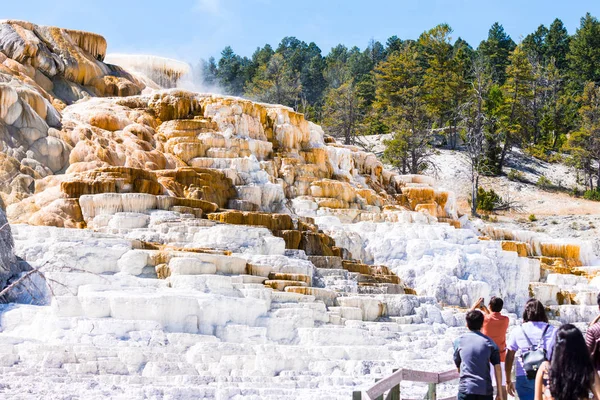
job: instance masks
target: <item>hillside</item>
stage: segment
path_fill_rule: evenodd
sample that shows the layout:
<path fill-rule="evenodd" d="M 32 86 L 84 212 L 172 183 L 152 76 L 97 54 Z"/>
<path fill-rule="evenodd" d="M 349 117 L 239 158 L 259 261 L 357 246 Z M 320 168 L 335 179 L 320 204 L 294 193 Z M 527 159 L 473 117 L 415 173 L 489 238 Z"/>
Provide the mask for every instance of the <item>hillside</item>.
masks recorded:
<path fill-rule="evenodd" d="M 527 155 L 515 148 L 507 158 L 507 166 L 503 169 L 504 175 L 495 177 L 482 177 L 481 186 L 487 189 L 493 189 L 504 198 L 513 201 L 518 208 L 507 212 L 499 212 L 494 215 L 499 220 L 492 225 L 514 229 L 523 229 L 547 233 L 554 238 L 577 238 L 593 242 L 595 254 L 600 258 L 600 203 L 573 196 L 568 192 L 575 188 L 583 190 L 576 180 L 577 172 L 572 168 L 560 163 L 549 163 Z M 435 178 L 440 187 L 451 188 L 456 195 L 459 213 L 470 214 L 470 202 L 471 185 L 469 173 L 469 165 L 464 151 L 438 148 L 432 158 L 435 168 L 424 173 Z M 383 141 L 392 137 L 388 134 L 359 137 L 360 146 L 374 152 L 380 159 L 385 148 Z M 547 178 L 553 184 L 561 189 L 545 189 L 536 184 L 541 177 Z M 522 175 L 522 181 L 509 180 L 507 176 L 512 169 Z M 528 221 L 531 214 L 536 215 L 537 221 Z"/>

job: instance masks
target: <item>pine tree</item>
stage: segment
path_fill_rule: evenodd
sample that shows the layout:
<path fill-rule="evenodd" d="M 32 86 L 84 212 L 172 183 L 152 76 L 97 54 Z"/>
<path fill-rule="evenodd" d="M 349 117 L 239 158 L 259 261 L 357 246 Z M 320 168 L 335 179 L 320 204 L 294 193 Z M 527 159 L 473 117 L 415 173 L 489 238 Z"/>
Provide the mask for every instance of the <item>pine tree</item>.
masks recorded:
<path fill-rule="evenodd" d="M 458 130 L 460 122 L 463 117 L 463 112 L 465 107 L 469 100 L 469 96 L 472 89 L 475 53 L 469 44 L 460 38 L 455 43 L 453 47 L 453 53 L 450 73 L 449 88 L 450 97 L 448 98 L 450 114 L 448 123 L 449 127 L 449 143 L 451 148 L 455 149 L 458 139 Z"/>
<path fill-rule="evenodd" d="M 197 71 L 199 74 L 199 79 L 202 84 L 209 88 L 214 88 L 218 83 L 218 68 L 215 61 L 214 57 L 211 57 L 207 60 L 201 59 Z"/>
<path fill-rule="evenodd" d="M 292 107 L 298 107 L 301 90 L 300 78 L 298 73 L 294 72 L 286 62 L 281 54 L 275 53 L 270 59 L 267 65 L 260 66 L 256 74 L 246 87 L 246 95 L 258 101 L 286 105 Z"/>
<path fill-rule="evenodd" d="M 404 42 L 395 35 L 387 39 L 386 44 L 386 55 L 388 56 L 393 52 L 401 50 Z"/>
<path fill-rule="evenodd" d="M 569 51 L 570 36 L 569 35 L 561 20 L 556 18 L 550 26 L 545 39 L 546 51 L 546 60 L 554 59 L 555 65 L 561 73 L 566 70 L 568 65 L 567 60 L 567 55 Z"/>
<path fill-rule="evenodd" d="M 600 82 L 600 22 L 588 12 L 585 17 L 581 18 L 580 26 L 577 30 L 575 35 L 571 38 L 570 45 L 570 51 L 567 57 L 569 62 L 569 77 L 575 85 L 574 90 L 581 90 L 586 82 Z"/>
<path fill-rule="evenodd" d="M 301 98 L 302 106 L 300 111 L 306 114 L 307 118 L 313 118 L 317 116 L 323 101 L 323 97 L 327 87 L 327 84 L 323 74 L 325 67 L 325 59 L 322 57 L 321 50 L 315 43 L 310 42 L 306 50 L 306 61 L 300 73 L 300 80 L 302 88 Z"/>
<path fill-rule="evenodd" d="M 343 138 L 345 144 L 353 144 L 357 135 L 361 118 L 361 104 L 362 100 L 352 82 L 347 82 L 336 88 L 331 88 L 325 96 L 323 125 L 326 132 L 335 137 Z"/>
<path fill-rule="evenodd" d="M 348 69 L 349 74 L 348 79 L 352 79 L 354 82 L 358 82 L 364 79 L 373 69 L 375 65 L 371 57 L 369 49 L 362 51 L 356 46 L 349 50 L 346 65 Z"/>
<path fill-rule="evenodd" d="M 593 82 L 590 82 L 585 85 L 583 93 L 580 99 L 581 106 L 579 110 L 581 121 L 580 129 L 572 133 L 569 139 L 568 148 L 572 155 L 572 162 L 583 171 L 586 178 L 586 186 L 593 190 L 599 190 L 600 186 L 600 87 Z"/>
<path fill-rule="evenodd" d="M 294 37 L 284 37 L 280 43 L 275 53 L 281 54 L 285 60 L 286 66 L 290 69 L 292 74 L 299 76 L 300 88 L 300 99 L 302 104 L 300 108 L 305 112 L 310 108 L 309 104 L 316 106 L 320 105 L 325 87 L 325 82 L 323 77 L 324 63 L 320 48 L 313 42 L 308 44 Z"/>
<path fill-rule="evenodd" d="M 384 60 L 386 56 L 386 52 L 384 47 L 379 41 L 375 41 L 371 39 L 365 51 L 370 60 L 373 66 Z"/>
<path fill-rule="evenodd" d="M 523 39 L 522 44 L 523 49 L 530 58 L 531 61 L 541 65 L 544 65 L 546 62 L 547 50 L 547 45 L 546 41 L 548 33 L 548 29 L 544 25 L 540 25 L 535 32 L 528 35 Z"/>
<path fill-rule="evenodd" d="M 516 46 L 513 40 L 505 32 L 503 27 L 497 22 L 492 25 L 489 31 L 487 40 L 481 42 L 477 51 L 484 57 L 486 64 L 495 83 L 502 85 L 506 79 L 506 69 L 510 62 L 509 60 L 509 56 Z"/>
<path fill-rule="evenodd" d="M 450 40 L 451 28 L 446 24 L 441 24 L 422 34 L 418 41 L 419 47 L 423 53 L 426 66 L 423 82 L 424 88 L 426 95 L 425 99 L 431 115 L 435 116 L 438 128 L 444 127 L 450 116 L 452 104 L 447 100 L 452 97 L 451 86 L 452 82 L 458 79 L 454 72 L 453 57 L 453 50 Z"/>
<path fill-rule="evenodd" d="M 570 120 L 568 117 L 564 94 L 563 92 L 564 84 L 563 76 L 552 57 L 547 67 L 545 73 L 545 77 L 547 85 L 546 90 L 546 100 L 542 114 L 540 125 L 544 135 L 543 138 L 547 147 L 556 151 L 561 146 L 561 139 L 569 129 Z"/>
<path fill-rule="evenodd" d="M 520 144 L 527 141 L 531 132 L 530 123 L 532 119 L 531 109 L 529 105 L 533 98 L 533 94 L 532 85 L 534 80 L 534 76 L 532 66 L 523 48 L 519 44 L 511 54 L 509 58 L 510 64 L 507 68 L 506 73 L 507 78 L 503 88 L 505 101 L 503 105 L 501 122 L 504 136 L 504 141 L 503 148 L 498 167 L 498 171 L 501 171 L 504 164 L 506 155 L 511 151 L 513 145 Z"/>
<path fill-rule="evenodd" d="M 547 70 L 546 66 L 543 61 L 543 52 L 540 56 L 530 56 L 529 58 L 532 69 L 532 74 L 533 78 L 531 82 L 531 100 L 529 103 L 530 113 L 532 118 L 530 122 L 531 130 L 531 138 L 530 138 L 534 145 L 541 139 L 540 124 L 543 117 L 543 112 L 545 104 L 547 100 L 547 78 L 546 74 Z"/>
<path fill-rule="evenodd" d="M 220 83 L 228 94 L 235 95 L 242 95 L 247 78 L 245 69 L 250 65 L 250 61 L 246 58 L 242 58 L 234 52 L 230 46 L 228 46 L 221 52 L 221 57 L 218 63 L 218 71 L 217 75 Z"/>
<path fill-rule="evenodd" d="M 431 152 L 431 136 L 432 118 L 426 103 L 426 92 L 423 85 L 423 76 L 424 72 L 420 63 L 416 46 L 409 45 L 399 52 L 392 53 L 385 62 L 381 63 L 376 71 L 376 92 L 377 96 L 376 107 L 383 117 L 387 125 L 394 133 L 393 139 L 386 142 L 386 148 L 384 152 L 384 158 L 404 173 L 419 173 L 429 167 Z"/>
<path fill-rule="evenodd" d="M 325 58 L 325 65 L 324 76 L 329 87 L 337 88 L 350 79 L 351 75 L 347 65 L 348 58 L 349 56 L 347 47 L 341 44 L 331 49 L 330 53 Z"/>

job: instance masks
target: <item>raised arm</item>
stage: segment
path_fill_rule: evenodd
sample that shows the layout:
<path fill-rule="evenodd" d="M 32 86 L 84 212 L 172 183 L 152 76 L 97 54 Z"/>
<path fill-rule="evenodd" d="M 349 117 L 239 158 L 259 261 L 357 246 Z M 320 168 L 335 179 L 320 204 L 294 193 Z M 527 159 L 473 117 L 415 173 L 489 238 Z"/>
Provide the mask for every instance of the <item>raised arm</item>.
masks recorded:
<path fill-rule="evenodd" d="M 473 303 L 471 307 L 468 311 L 472 311 L 476 309 L 479 309 L 484 300 L 485 299 L 480 297 L 475 303 Z"/>

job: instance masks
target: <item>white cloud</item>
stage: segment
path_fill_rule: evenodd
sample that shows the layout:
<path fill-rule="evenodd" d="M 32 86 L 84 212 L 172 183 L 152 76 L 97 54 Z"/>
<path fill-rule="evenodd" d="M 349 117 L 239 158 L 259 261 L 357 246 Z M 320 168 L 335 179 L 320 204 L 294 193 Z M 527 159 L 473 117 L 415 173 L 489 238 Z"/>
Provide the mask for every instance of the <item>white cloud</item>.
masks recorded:
<path fill-rule="evenodd" d="M 206 14 L 219 15 L 221 12 L 221 0 L 196 0 L 195 10 Z"/>

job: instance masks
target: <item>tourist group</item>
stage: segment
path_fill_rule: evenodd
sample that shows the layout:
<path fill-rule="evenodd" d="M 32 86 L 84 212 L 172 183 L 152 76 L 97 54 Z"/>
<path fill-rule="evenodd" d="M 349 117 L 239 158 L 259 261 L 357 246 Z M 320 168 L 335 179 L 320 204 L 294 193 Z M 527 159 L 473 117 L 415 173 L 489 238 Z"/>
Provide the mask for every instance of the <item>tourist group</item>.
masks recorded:
<path fill-rule="evenodd" d="M 523 323 L 513 329 L 507 339 L 509 318 L 501 314 L 504 301 L 498 297 L 492 297 L 486 307 L 482 298 L 478 299 L 466 314 L 466 322 L 469 332 L 457 338 L 454 344 L 454 360 L 460 374 L 458 400 L 492 400 L 494 396 L 493 381 L 497 385 L 496 400 L 507 400 L 507 395 L 516 396 L 521 400 L 579 400 L 593 397 L 600 400 L 600 316 L 590 323 L 585 335 L 575 326 L 569 323 L 558 327 L 550 325 L 542 302 L 531 298 L 526 304 L 522 315 Z M 512 381 L 512 370 L 516 363 L 516 379 Z M 600 309 L 600 293 L 597 301 Z"/>

